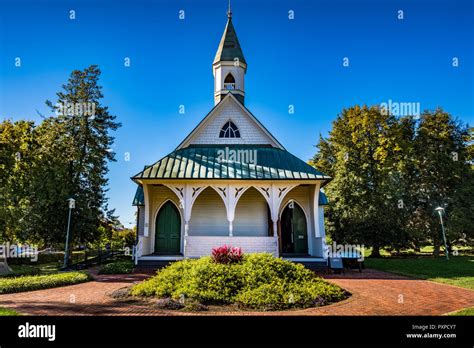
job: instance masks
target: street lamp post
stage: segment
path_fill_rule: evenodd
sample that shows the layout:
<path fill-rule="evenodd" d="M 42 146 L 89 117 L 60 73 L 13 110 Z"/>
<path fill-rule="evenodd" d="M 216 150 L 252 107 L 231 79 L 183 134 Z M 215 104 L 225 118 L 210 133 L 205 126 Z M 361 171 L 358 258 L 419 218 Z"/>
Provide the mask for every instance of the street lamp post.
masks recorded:
<path fill-rule="evenodd" d="M 75 207 L 75 201 L 73 198 L 69 198 L 67 201 L 69 202 L 69 209 L 68 220 L 66 238 L 65 248 L 65 252 L 64 259 L 63 268 L 66 268 L 68 264 L 69 245 L 70 225 L 72 209 L 76 208 Z"/>
<path fill-rule="evenodd" d="M 449 254 L 447 246 L 445 231 L 442 215 L 443 211 L 444 213 L 444 208 L 442 207 L 438 207 L 434 210 L 438 212 L 442 229 L 442 233 L 445 250 L 446 259 L 449 260 Z"/>

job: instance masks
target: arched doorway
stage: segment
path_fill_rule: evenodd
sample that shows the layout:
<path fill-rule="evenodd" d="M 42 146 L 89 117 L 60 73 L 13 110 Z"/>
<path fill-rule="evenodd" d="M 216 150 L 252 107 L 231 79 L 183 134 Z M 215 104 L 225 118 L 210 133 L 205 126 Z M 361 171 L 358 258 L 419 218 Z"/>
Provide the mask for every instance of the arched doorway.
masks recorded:
<path fill-rule="evenodd" d="M 179 212 L 175 205 L 168 200 L 160 209 L 157 215 L 155 227 L 155 253 L 166 254 L 180 254 L 180 249 L 181 220 Z"/>
<path fill-rule="evenodd" d="M 281 246 L 283 254 L 291 254 L 308 255 L 308 240 L 306 218 L 302 209 L 295 201 L 290 201 L 283 210 L 281 217 Z"/>

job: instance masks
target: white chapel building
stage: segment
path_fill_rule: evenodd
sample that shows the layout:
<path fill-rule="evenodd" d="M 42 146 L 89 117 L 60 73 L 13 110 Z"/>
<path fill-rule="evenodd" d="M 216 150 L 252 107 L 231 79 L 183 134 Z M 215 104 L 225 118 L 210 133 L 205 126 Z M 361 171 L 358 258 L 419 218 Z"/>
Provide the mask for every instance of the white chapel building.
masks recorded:
<path fill-rule="evenodd" d="M 212 66 L 214 78 L 214 107 L 172 152 L 132 177 L 133 181 L 138 185 L 133 204 L 138 207 L 137 230 L 136 264 L 146 264 L 155 260 L 174 260 L 199 257 L 210 254 L 212 249 L 225 244 L 242 248 L 244 253 L 265 252 L 297 261 L 323 261 L 325 257 L 325 236 L 323 206 L 328 202 L 321 189 L 331 178 L 288 152 L 284 147 L 258 120 L 245 105 L 245 79 L 247 65 L 232 22 L 232 14 L 229 8 L 227 23 Z"/>

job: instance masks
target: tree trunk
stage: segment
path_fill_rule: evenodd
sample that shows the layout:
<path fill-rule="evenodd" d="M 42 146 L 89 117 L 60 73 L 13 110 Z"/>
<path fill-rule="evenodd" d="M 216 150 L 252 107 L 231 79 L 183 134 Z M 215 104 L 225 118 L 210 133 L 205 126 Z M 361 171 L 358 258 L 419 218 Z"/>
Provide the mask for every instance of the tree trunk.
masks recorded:
<path fill-rule="evenodd" d="M 379 258 L 381 257 L 380 253 L 380 249 L 378 245 L 376 247 L 374 244 L 370 257 Z"/>
<path fill-rule="evenodd" d="M 440 239 L 437 233 L 435 233 L 433 237 L 434 250 L 433 253 L 434 256 L 437 257 L 440 255 Z"/>

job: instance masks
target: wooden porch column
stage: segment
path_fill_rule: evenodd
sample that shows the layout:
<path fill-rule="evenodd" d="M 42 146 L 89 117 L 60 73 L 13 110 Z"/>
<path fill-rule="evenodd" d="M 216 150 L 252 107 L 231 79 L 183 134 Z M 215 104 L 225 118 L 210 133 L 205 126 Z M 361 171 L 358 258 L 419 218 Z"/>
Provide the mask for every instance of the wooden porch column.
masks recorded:
<path fill-rule="evenodd" d="M 150 218 L 150 205 L 149 188 L 147 184 L 143 183 L 144 201 L 144 206 L 145 204 L 144 211 L 145 209 L 144 218 L 144 231 L 143 235 L 144 237 L 148 237 L 149 236 Z"/>
<path fill-rule="evenodd" d="M 233 235 L 233 221 L 231 220 L 229 220 L 229 237 L 232 237 Z"/>
<path fill-rule="evenodd" d="M 319 215 L 319 198 L 320 184 L 319 182 L 314 186 L 313 205 L 313 219 L 315 235 L 316 239 L 321 237 Z"/>
<path fill-rule="evenodd" d="M 275 239 L 276 247 L 276 256 L 278 257 L 280 253 L 279 246 L 278 226 L 278 221 L 272 220 L 273 224 L 273 235 Z"/>
<path fill-rule="evenodd" d="M 184 236 L 187 237 L 189 232 L 189 221 L 185 221 L 184 230 Z"/>

